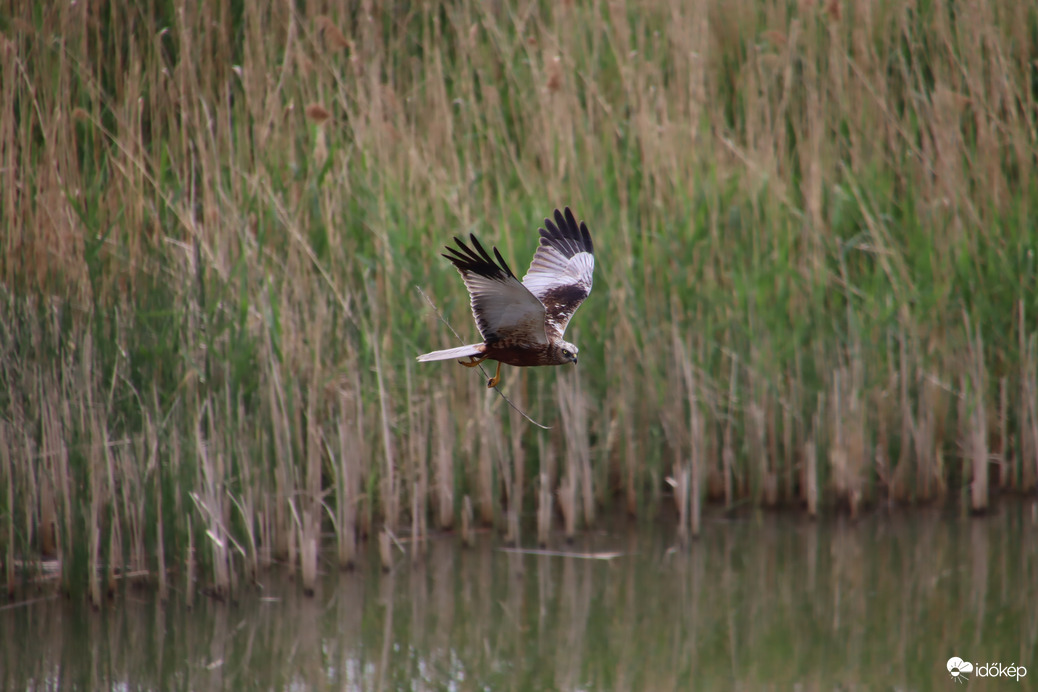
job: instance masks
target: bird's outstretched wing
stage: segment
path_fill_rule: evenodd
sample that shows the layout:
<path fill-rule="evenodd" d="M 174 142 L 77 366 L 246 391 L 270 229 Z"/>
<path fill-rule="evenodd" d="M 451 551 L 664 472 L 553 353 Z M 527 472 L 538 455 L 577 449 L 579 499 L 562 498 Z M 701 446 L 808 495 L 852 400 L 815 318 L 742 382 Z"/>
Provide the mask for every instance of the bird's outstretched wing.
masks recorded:
<path fill-rule="evenodd" d="M 471 296 L 471 308 L 480 333 L 486 342 L 517 340 L 532 345 L 544 345 L 548 343 L 545 327 L 545 306 L 527 287 L 517 279 L 496 248 L 492 248 L 497 262 L 487 252 L 474 235 L 470 234 L 472 247 L 467 246 L 459 237 L 454 238 L 460 250 L 447 246 L 448 253 L 443 255 L 458 269 Z"/>
<path fill-rule="evenodd" d="M 578 225 L 572 211 L 567 206 L 565 213 L 554 210 L 555 223 L 550 219 L 545 219 L 545 229 L 540 229 L 541 241 L 522 283 L 543 304 L 546 314 L 546 328 L 550 332 L 549 337 L 561 338 L 572 315 L 591 291 L 594 266 L 593 244 L 586 224 L 582 222 Z"/>

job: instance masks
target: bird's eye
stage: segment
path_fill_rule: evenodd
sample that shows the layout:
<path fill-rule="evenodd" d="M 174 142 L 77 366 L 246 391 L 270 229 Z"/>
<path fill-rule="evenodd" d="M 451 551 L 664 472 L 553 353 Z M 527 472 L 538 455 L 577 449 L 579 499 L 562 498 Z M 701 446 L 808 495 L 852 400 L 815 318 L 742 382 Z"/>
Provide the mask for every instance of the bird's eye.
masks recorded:
<path fill-rule="evenodd" d="M 570 351 L 567 349 L 563 349 L 562 352 L 564 356 L 568 356 L 567 357 L 572 355 Z"/>

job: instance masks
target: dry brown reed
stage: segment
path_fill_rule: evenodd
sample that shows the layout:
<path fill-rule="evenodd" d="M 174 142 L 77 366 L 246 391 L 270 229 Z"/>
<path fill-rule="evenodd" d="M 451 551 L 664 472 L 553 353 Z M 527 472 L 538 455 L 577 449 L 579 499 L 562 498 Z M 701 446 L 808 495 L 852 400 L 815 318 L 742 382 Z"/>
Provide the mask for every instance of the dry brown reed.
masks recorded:
<path fill-rule="evenodd" d="M 437 528 L 448 530 L 453 527 L 455 507 L 454 496 L 454 481 L 455 427 L 450 417 L 445 394 L 439 392 L 432 400 L 434 420 L 434 488 L 433 505 L 435 509 L 437 521 Z"/>
<path fill-rule="evenodd" d="M 965 332 L 968 343 L 968 363 L 962 376 L 959 419 L 964 422 L 962 447 L 965 461 L 964 468 L 969 470 L 967 475 L 970 479 L 969 507 L 973 513 L 982 513 L 988 509 L 989 492 L 988 418 L 985 406 L 987 383 L 986 368 L 983 353 L 984 346 L 981 334 L 974 331 L 968 316 L 964 315 Z"/>
<path fill-rule="evenodd" d="M 12 560 L 54 551 L 63 563 L 63 584 L 99 604 L 122 570 L 181 571 L 221 594 L 278 559 L 313 585 L 331 526 L 339 565 L 350 566 L 362 552 L 357 539 L 409 523 L 420 539 L 430 515 L 436 528 L 495 524 L 514 537 L 536 494 L 538 537 L 553 517 L 554 492 L 568 537 L 614 503 L 632 516 L 652 516 L 668 477 L 689 468 L 689 527 L 695 531 L 701 499 L 772 506 L 802 500 L 810 513 L 960 497 L 983 506 L 1002 488 L 1031 492 L 1038 481 L 1038 311 L 1034 307 L 1036 99 L 1032 49 L 1035 19 L 1025 3 L 968 6 L 655 0 L 642 7 L 531 6 L 520 21 L 510 5 L 464 0 L 444 16 L 438 6 L 306 9 L 289 3 L 223 8 L 147 2 L 117 5 L 100 15 L 90 3 L 60 4 L 43 13 L 14 4 L 0 40 L 0 233 L 0 504 L 0 539 L 8 589 L 18 580 Z M 535 246 L 535 222 L 565 203 L 589 222 L 597 247 L 596 288 L 572 325 L 581 349 L 580 369 L 506 373 L 503 387 L 553 431 L 532 430 L 472 373 L 446 364 L 417 368 L 412 357 L 442 342 L 443 327 L 410 288 L 424 284 L 467 339 L 475 334 L 461 282 L 433 250 L 455 233 L 476 232 L 520 267 Z M 985 488 L 992 457 L 1001 464 L 998 481 Z"/>
<path fill-rule="evenodd" d="M 832 386 L 830 400 L 830 430 L 827 438 L 831 444 L 829 453 L 832 466 L 832 478 L 833 490 L 838 501 L 846 504 L 852 517 L 857 516 L 865 497 L 865 476 L 867 461 L 865 412 L 860 392 L 861 364 L 837 369 L 832 375 Z"/>
<path fill-rule="evenodd" d="M 392 549 L 392 539 L 388 528 L 384 528 L 378 535 L 378 547 L 381 566 L 383 571 L 387 572 L 391 571 L 393 566 Z"/>
<path fill-rule="evenodd" d="M 1023 328 L 1024 322 L 1024 309 L 1022 301 L 1019 307 L 1019 326 L 1021 359 L 1020 364 L 1020 380 L 1019 417 L 1021 429 L 1019 439 L 1019 455 L 1020 468 L 1019 475 L 1013 474 L 1019 481 L 1019 490 L 1030 491 L 1034 489 L 1038 475 L 1038 335 L 1033 334 L 1025 337 L 1026 332 Z"/>
<path fill-rule="evenodd" d="M 591 464 L 589 419 L 587 414 L 588 404 L 581 380 L 580 369 L 573 369 L 569 373 L 561 373 L 556 383 L 561 423 L 561 431 L 565 447 L 565 467 L 564 474 L 571 486 L 567 492 L 572 493 L 572 513 L 577 513 L 577 497 L 579 500 L 583 520 L 587 526 L 593 525 L 595 514 L 595 503 L 593 473 Z"/>

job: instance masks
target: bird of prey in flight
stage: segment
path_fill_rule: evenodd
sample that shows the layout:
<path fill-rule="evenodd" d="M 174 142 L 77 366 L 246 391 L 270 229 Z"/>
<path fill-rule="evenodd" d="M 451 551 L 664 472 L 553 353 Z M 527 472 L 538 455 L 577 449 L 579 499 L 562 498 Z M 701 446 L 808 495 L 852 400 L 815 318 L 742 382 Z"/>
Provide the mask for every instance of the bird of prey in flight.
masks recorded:
<path fill-rule="evenodd" d="M 454 238 L 459 248 L 447 247 L 449 254 L 443 254 L 458 269 L 471 296 L 471 308 L 483 342 L 424 354 L 416 359 L 422 362 L 469 358 L 461 364 L 471 368 L 488 359 L 498 361 L 497 371 L 486 385 L 494 388 L 500 381 L 501 365 L 524 366 L 560 365 L 577 362 L 578 347 L 562 339 L 569 320 L 591 291 L 594 266 L 593 244 L 585 222 L 578 224 L 570 208 L 554 211 L 554 221 L 546 218 L 540 233 L 540 242 L 527 273 L 520 283 L 495 246 L 491 257 L 474 235 L 470 234 L 472 248 L 458 237 Z"/>

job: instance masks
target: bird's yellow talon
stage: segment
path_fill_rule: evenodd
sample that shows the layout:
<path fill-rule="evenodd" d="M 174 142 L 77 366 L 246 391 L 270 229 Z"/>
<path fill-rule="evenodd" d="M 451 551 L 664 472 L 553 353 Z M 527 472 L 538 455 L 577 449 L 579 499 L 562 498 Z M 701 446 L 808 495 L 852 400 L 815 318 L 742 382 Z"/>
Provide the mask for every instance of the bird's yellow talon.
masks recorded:
<path fill-rule="evenodd" d="M 487 388 L 492 388 L 496 387 L 499 383 L 501 378 L 500 376 L 501 366 L 501 362 L 498 362 L 496 371 L 495 376 L 489 379 L 487 383 Z"/>

